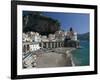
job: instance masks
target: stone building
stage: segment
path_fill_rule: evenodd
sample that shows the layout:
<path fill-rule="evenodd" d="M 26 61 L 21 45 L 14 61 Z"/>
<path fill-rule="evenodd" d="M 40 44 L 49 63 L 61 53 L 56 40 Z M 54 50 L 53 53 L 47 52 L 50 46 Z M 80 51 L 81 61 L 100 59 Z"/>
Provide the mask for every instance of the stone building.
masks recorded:
<path fill-rule="evenodd" d="M 43 36 L 36 32 L 29 32 L 25 34 L 24 32 L 23 35 L 23 43 L 24 41 L 23 46 L 23 52 L 32 51 L 39 50 L 37 49 L 44 48 L 51 48 L 66 47 L 77 47 L 77 44 L 79 47 L 79 41 L 77 39 L 77 32 L 75 32 L 71 27 L 70 30 L 66 32 L 62 31 L 56 31 L 55 34 L 49 34 L 48 36 L 44 35 Z"/>
<path fill-rule="evenodd" d="M 23 52 L 25 53 L 35 51 L 39 49 L 40 49 L 39 43 L 37 42 L 24 42 L 23 45 Z"/>
<path fill-rule="evenodd" d="M 65 37 L 64 44 L 65 47 L 74 47 L 78 48 L 79 46 L 79 40 L 77 38 L 77 32 L 75 32 L 71 27 L 70 29 L 67 33 L 67 36 Z"/>
<path fill-rule="evenodd" d="M 55 34 L 49 34 L 48 39 L 51 40 L 55 40 Z"/>

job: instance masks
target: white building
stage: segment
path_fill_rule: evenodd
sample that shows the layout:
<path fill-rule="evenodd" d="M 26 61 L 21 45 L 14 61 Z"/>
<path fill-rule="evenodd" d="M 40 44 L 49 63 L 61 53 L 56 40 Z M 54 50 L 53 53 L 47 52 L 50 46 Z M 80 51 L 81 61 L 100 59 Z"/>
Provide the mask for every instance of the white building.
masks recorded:
<path fill-rule="evenodd" d="M 27 53 L 28 52 L 36 51 L 36 50 L 40 49 L 39 43 L 37 42 L 31 42 L 33 43 L 29 42 L 25 42 L 24 44 L 23 42 L 23 52 Z"/>
<path fill-rule="evenodd" d="M 77 32 L 74 32 L 74 35 L 71 40 L 75 40 L 76 42 L 77 38 Z"/>
<path fill-rule="evenodd" d="M 41 42 L 41 36 L 39 35 L 33 35 L 32 40 L 34 42 Z"/>
<path fill-rule="evenodd" d="M 49 34 L 49 37 L 48 35 L 49 40 L 54 40 L 55 38 L 55 34 Z"/>
<path fill-rule="evenodd" d="M 42 37 L 41 35 L 41 40 L 42 42 L 49 41 L 47 37 L 48 36 L 43 35 Z"/>
<path fill-rule="evenodd" d="M 27 53 L 28 52 L 35 51 L 39 49 L 40 49 L 39 43 L 41 42 L 41 35 L 40 37 L 39 33 L 35 32 L 30 32 L 26 33 L 23 33 L 23 52 Z"/>
<path fill-rule="evenodd" d="M 34 43 L 29 45 L 30 49 L 30 51 L 35 51 L 39 49 L 40 49 L 39 43 L 35 42 L 32 42 Z"/>
<path fill-rule="evenodd" d="M 31 38 L 30 37 L 29 38 L 27 34 L 23 33 L 22 40 L 24 42 L 32 42 Z"/>
<path fill-rule="evenodd" d="M 55 32 L 55 37 L 57 41 L 64 41 L 67 34 L 67 32 L 61 31 L 60 30 Z"/>
<path fill-rule="evenodd" d="M 30 32 L 30 37 L 33 43 L 34 42 L 41 42 L 41 35 L 38 34 L 40 33 L 34 32 Z"/>

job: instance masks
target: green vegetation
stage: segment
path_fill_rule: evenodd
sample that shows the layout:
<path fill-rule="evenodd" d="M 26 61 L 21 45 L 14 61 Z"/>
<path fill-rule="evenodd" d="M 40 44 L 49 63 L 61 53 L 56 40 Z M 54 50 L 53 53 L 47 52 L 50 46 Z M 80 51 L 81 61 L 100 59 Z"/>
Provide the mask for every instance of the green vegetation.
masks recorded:
<path fill-rule="evenodd" d="M 27 12 L 27 14 L 25 15 L 23 15 L 23 32 L 34 31 L 40 33 L 42 35 L 47 35 L 51 33 L 53 34 L 54 33 L 59 30 L 60 30 L 60 22 L 57 20 L 55 20 L 49 17 L 42 15 L 42 13 L 40 12 Z"/>

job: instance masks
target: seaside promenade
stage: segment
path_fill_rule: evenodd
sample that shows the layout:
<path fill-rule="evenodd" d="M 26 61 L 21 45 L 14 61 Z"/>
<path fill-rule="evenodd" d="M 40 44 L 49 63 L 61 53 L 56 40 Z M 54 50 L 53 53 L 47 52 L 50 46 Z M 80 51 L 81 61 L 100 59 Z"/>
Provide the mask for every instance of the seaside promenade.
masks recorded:
<path fill-rule="evenodd" d="M 44 68 L 48 67 L 46 68 L 51 67 L 63 67 L 67 66 L 65 67 L 69 66 L 73 66 L 73 62 L 72 64 L 73 61 L 72 60 L 71 51 L 75 50 L 75 48 L 63 48 L 65 47 L 61 48 L 49 49 L 45 50 L 47 49 L 43 50 L 42 49 L 40 54 L 35 52 L 35 56 L 36 54 L 35 58 L 36 58 L 35 62 L 35 66 L 33 67 L 40 68 Z M 33 66 L 34 64 L 32 65 L 30 65 L 26 68 L 29 68 Z M 34 56 L 34 54 L 31 55 Z M 31 62 L 33 61 L 28 61 Z"/>

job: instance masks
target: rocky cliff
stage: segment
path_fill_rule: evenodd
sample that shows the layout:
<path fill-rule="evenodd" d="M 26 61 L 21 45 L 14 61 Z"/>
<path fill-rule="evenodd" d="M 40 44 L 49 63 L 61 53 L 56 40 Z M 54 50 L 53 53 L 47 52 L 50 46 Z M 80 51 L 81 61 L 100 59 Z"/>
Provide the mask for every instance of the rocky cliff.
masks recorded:
<path fill-rule="evenodd" d="M 40 33 L 42 35 L 47 35 L 51 33 L 53 34 L 54 33 L 59 30 L 60 30 L 60 24 L 58 20 L 55 20 L 49 17 L 42 15 L 42 13 L 40 12 L 31 12 L 27 11 L 29 12 L 24 11 L 23 14 L 23 32 L 34 31 Z"/>

